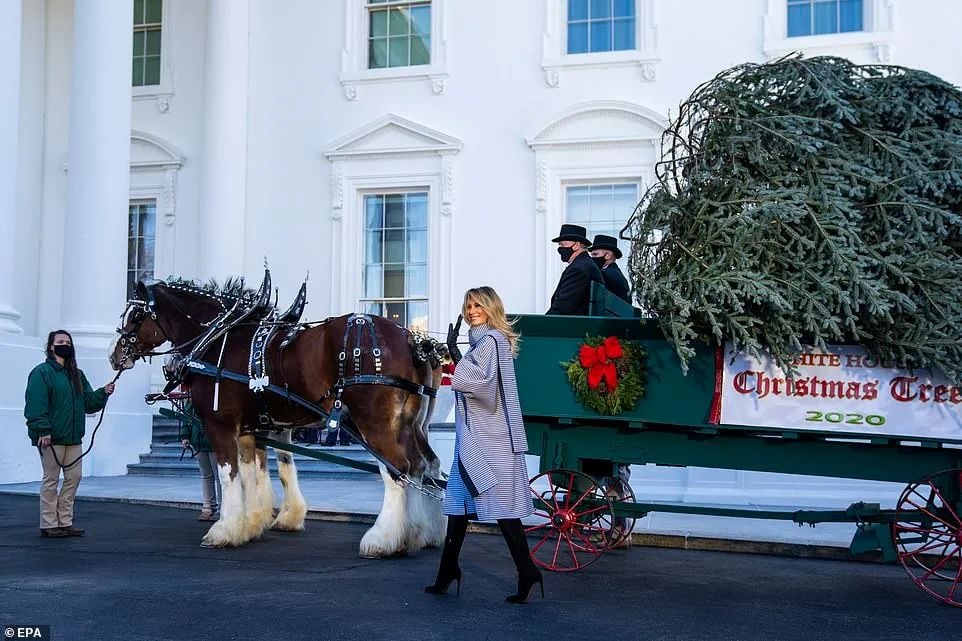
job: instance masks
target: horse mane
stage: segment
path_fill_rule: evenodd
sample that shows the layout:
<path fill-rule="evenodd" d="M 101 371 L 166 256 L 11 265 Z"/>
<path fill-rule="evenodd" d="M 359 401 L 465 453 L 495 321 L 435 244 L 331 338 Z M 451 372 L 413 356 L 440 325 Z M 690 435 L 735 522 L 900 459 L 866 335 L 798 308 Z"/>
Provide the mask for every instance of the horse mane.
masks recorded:
<path fill-rule="evenodd" d="M 211 278 L 205 283 L 200 283 L 194 280 L 180 277 L 171 277 L 166 280 L 166 284 L 177 288 L 189 290 L 198 293 L 212 295 L 230 302 L 234 302 L 238 299 L 253 299 L 257 294 L 256 290 L 246 286 L 243 278 L 230 276 L 221 283 L 215 278 Z"/>

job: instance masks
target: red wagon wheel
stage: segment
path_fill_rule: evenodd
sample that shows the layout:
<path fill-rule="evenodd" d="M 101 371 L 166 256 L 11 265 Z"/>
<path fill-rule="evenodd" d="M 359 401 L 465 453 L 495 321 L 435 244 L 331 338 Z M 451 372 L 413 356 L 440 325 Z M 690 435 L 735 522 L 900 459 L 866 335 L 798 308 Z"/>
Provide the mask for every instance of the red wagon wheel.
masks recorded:
<path fill-rule="evenodd" d="M 627 516 L 619 523 L 617 517 L 612 520 L 612 529 L 609 537 L 608 550 L 630 547 L 630 537 L 636 522 L 636 516 Z M 631 485 L 617 478 L 609 479 L 610 483 L 601 487 L 613 503 L 613 509 L 615 502 L 628 503 L 635 503 L 636 499 Z"/>
<path fill-rule="evenodd" d="M 897 548 L 899 562 L 916 585 L 943 603 L 962 608 L 962 469 L 940 471 L 906 487 L 898 502 L 895 521 L 892 526 L 893 538 Z"/>
<path fill-rule="evenodd" d="M 552 470 L 538 475 L 531 480 L 531 490 L 535 498 L 535 510 L 532 518 L 534 522 L 524 527 L 528 536 L 538 539 L 530 545 L 532 560 L 542 568 L 560 572 L 580 570 L 596 560 L 610 546 L 613 526 L 611 500 L 606 493 L 590 476 L 570 470 Z"/>

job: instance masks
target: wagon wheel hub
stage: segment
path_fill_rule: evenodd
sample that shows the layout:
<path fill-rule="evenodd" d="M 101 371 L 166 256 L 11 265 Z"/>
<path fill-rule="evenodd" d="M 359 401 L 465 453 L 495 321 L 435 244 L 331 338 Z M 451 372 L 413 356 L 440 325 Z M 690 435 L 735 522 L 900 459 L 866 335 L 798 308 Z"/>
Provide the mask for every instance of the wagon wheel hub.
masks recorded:
<path fill-rule="evenodd" d="M 570 510 L 558 510 L 552 515 L 551 520 L 552 526 L 559 530 L 564 531 L 570 530 L 574 519 Z"/>

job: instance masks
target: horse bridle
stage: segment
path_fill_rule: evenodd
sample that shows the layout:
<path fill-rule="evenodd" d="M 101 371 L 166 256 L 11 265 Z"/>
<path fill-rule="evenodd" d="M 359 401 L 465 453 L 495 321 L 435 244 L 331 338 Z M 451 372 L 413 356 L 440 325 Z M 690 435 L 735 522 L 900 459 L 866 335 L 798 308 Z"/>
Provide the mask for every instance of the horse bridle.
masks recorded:
<path fill-rule="evenodd" d="M 115 329 L 120 336 L 119 341 L 121 348 L 121 363 L 129 359 L 133 362 L 138 359 L 156 356 L 165 356 L 179 351 L 183 348 L 197 342 L 202 337 L 203 333 L 192 339 L 180 345 L 176 345 L 159 322 L 157 318 L 153 293 L 153 285 L 145 286 L 146 294 L 146 300 L 134 298 L 127 301 L 127 305 L 120 318 L 120 327 Z M 170 342 L 173 347 L 164 351 L 151 350 L 140 352 L 135 349 L 142 324 L 148 317 L 154 321 L 164 338 L 164 342 Z M 227 310 L 221 301 L 222 311 L 209 321 L 200 321 L 185 311 L 178 309 L 181 314 L 203 327 L 208 327 L 222 314 Z M 125 332 L 123 328 L 128 322 L 132 323 L 131 328 Z"/>

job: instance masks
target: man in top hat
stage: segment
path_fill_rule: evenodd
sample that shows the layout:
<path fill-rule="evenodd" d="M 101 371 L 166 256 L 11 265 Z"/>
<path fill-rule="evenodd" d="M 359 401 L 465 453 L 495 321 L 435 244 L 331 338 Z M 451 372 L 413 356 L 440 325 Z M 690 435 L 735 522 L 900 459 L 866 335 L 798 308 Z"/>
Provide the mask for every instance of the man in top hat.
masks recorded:
<path fill-rule="evenodd" d="M 622 258 L 622 253 L 617 244 L 617 240 L 612 236 L 596 234 L 590 248 L 590 256 L 601 271 L 605 286 L 609 291 L 625 301 L 631 303 L 630 289 L 626 278 L 618 266 L 616 260 Z"/>
<path fill-rule="evenodd" d="M 554 315 L 588 315 L 591 283 L 596 282 L 603 285 L 604 281 L 599 269 L 592 260 L 587 251 L 591 244 L 586 235 L 588 231 L 583 227 L 571 224 L 562 224 L 560 235 L 551 241 L 558 244 L 557 250 L 562 261 L 567 264 L 551 300 L 551 305 L 545 314 Z"/>

